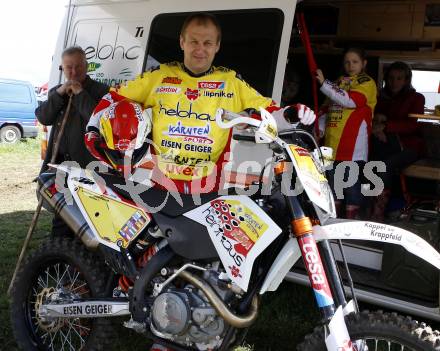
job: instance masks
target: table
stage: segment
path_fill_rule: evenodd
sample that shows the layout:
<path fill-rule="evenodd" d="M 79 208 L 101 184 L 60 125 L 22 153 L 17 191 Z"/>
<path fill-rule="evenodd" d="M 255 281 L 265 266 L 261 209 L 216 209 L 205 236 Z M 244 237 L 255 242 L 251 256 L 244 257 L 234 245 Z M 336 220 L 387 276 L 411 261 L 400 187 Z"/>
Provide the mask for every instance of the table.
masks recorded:
<path fill-rule="evenodd" d="M 409 117 L 414 118 L 430 120 L 440 120 L 440 116 L 439 116 L 432 114 L 418 114 L 412 113 L 408 115 Z"/>

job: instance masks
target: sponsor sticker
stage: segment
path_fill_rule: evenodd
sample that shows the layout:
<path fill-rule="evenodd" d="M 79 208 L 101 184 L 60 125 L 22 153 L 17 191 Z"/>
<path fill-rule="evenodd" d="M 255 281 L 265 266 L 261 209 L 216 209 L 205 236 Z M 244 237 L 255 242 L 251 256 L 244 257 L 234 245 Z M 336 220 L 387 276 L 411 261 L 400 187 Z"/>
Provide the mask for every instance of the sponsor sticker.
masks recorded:
<path fill-rule="evenodd" d="M 234 265 L 232 266 L 228 266 L 233 277 L 238 277 L 242 278 L 242 275 L 240 273 L 240 269 Z"/>
<path fill-rule="evenodd" d="M 176 137 L 180 138 L 184 138 L 184 141 L 188 142 L 192 142 L 200 144 L 213 144 L 213 140 L 208 137 L 210 133 L 210 124 L 208 123 L 204 126 L 187 126 L 183 125 L 179 120 L 177 123 L 178 124 L 168 125 L 168 130 L 163 132 L 163 134 L 167 135 L 174 138 Z"/>
<path fill-rule="evenodd" d="M 219 227 L 219 232 L 225 237 L 224 241 L 231 240 L 234 251 L 239 255 L 246 257 L 256 242 L 268 226 L 263 222 L 250 210 L 241 205 L 237 202 L 231 200 L 227 201 L 223 200 L 215 200 L 211 202 L 212 214 L 215 222 Z"/>
<path fill-rule="evenodd" d="M 97 70 L 97 69 L 101 67 L 101 63 L 95 62 L 89 62 L 87 68 L 87 69 L 88 74 L 89 72 L 93 72 Z"/>
<path fill-rule="evenodd" d="M 124 240 L 128 242 L 129 241 L 144 227 L 147 222 L 147 218 L 146 218 L 139 212 L 135 212 L 128 220 L 123 227 L 119 230 L 119 234 Z"/>
<path fill-rule="evenodd" d="M 303 156 L 308 156 L 311 154 L 305 149 L 300 147 L 296 147 L 295 150 L 297 151 L 298 155 Z"/>
<path fill-rule="evenodd" d="M 102 304 L 97 305 L 93 304 L 94 305 L 79 305 L 67 306 L 63 308 L 63 314 L 66 315 L 85 315 L 83 314 L 90 315 L 111 314 L 112 314 L 112 305 L 100 305 Z"/>
<path fill-rule="evenodd" d="M 232 98 L 234 97 L 234 93 L 232 92 L 226 92 L 222 90 L 213 92 L 215 91 L 204 90 L 203 92 L 203 96 L 211 98 L 213 97 L 218 98 Z"/>
<path fill-rule="evenodd" d="M 160 86 L 158 87 L 157 87 L 155 92 L 159 94 L 177 94 L 181 92 L 181 88 L 180 87 L 170 86 Z"/>
<path fill-rule="evenodd" d="M 182 165 L 168 164 L 167 164 L 165 169 L 166 173 L 170 174 L 190 176 L 193 177 L 197 177 L 201 176 L 202 168 L 198 167 Z"/>
<path fill-rule="evenodd" d="M 366 222 L 365 227 L 369 229 L 371 231 L 370 234 L 371 237 L 376 237 L 383 241 L 391 240 L 400 241 L 402 240 L 402 235 L 396 232 L 392 226 L 388 226 L 384 224 Z"/>
<path fill-rule="evenodd" d="M 328 306 L 333 304 L 333 301 L 329 285 L 327 280 L 318 249 L 317 248 L 315 240 L 310 236 L 302 236 L 299 240 L 300 247 L 303 255 L 306 266 L 309 276 L 319 307 L 323 307 Z"/>
<path fill-rule="evenodd" d="M 167 84 L 174 84 L 178 85 L 181 84 L 182 81 L 183 80 L 177 77 L 166 77 L 162 79 L 162 83 Z"/>
<path fill-rule="evenodd" d="M 192 103 L 190 103 L 190 105 L 189 110 L 185 109 L 186 108 L 181 108 L 180 103 L 181 102 L 178 102 L 175 108 L 172 108 L 168 109 L 162 105 L 163 104 L 159 101 L 160 108 L 159 109 L 159 114 L 165 114 L 169 116 L 173 116 L 181 118 L 194 118 L 198 120 L 213 121 L 215 121 L 215 116 L 212 116 L 207 113 L 198 113 L 194 111 L 192 111 Z"/>
<path fill-rule="evenodd" d="M 202 82 L 198 82 L 198 89 L 221 90 L 224 89 L 225 85 L 225 82 L 223 81 L 200 81 Z"/>

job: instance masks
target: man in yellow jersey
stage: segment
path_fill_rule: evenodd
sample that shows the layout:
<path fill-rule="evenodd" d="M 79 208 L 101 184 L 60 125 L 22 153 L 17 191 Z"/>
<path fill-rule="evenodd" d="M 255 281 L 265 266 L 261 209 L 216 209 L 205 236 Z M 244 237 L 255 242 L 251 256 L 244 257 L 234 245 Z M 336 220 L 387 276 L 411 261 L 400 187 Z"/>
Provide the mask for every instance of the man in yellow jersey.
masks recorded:
<path fill-rule="evenodd" d="M 227 68 L 211 66 L 214 58 L 220 47 L 221 37 L 221 30 L 216 18 L 208 14 L 195 14 L 187 18 L 183 24 L 180 36 L 180 46 L 184 53 L 184 63 L 174 62 L 160 65 L 108 94 L 97 107 L 90 121 L 86 141 L 90 151 L 100 159 L 105 158 L 105 153 L 99 154 L 94 147 L 99 136 L 100 121 L 113 113 L 114 121 L 105 124 L 109 130 L 112 125 L 113 131 L 108 133 L 112 145 L 119 143 L 126 145 L 134 140 L 121 140 L 115 131 L 127 118 L 137 119 L 128 112 L 119 114 L 117 102 L 129 99 L 138 103 L 144 108 L 152 108 L 152 140 L 156 166 L 160 173 L 175 184 L 179 192 L 193 194 L 199 192 L 216 191 L 219 185 L 219 175 L 230 144 L 232 131 L 219 128 L 215 121 L 215 114 L 219 107 L 236 113 L 249 109 L 266 108 L 276 116 L 279 130 L 291 126 L 283 117 L 284 109 L 275 106 L 271 98 L 264 97 L 243 81 L 237 73 Z M 295 110 L 300 121 L 306 125 L 313 123 L 316 115 L 304 105 L 295 105 Z M 151 350 L 168 350 L 165 347 L 155 344 Z M 139 125 L 146 122 L 138 115 Z M 114 162 L 109 162 L 114 168 Z M 213 186 L 206 186 L 212 182 Z"/>
<path fill-rule="evenodd" d="M 126 98 L 139 103 L 144 107 L 152 109 L 152 139 L 154 146 L 155 161 L 158 169 L 165 177 L 171 179 L 180 193 L 196 193 L 206 189 L 206 184 L 212 183 L 211 192 L 218 189 L 221 169 L 230 145 L 232 131 L 219 128 L 215 121 L 215 114 L 218 108 L 236 112 L 253 109 L 258 111 L 260 107 L 268 109 L 277 120 L 279 130 L 292 126 L 283 118 L 285 108 L 277 107 L 271 99 L 262 96 L 244 81 L 235 71 L 222 67 L 213 67 L 212 63 L 216 54 L 220 50 L 221 29 L 215 17 L 205 12 L 188 16 L 182 27 L 180 37 L 180 46 L 184 53 L 184 63 L 174 62 L 163 64 L 146 72 L 134 80 L 108 94 L 98 106 L 88 128 L 92 131 L 86 138 L 90 146 L 98 131 L 98 124 L 100 113 L 112 103 Z M 293 105 L 299 120 L 306 125 L 313 123 L 316 115 L 304 105 Z"/>

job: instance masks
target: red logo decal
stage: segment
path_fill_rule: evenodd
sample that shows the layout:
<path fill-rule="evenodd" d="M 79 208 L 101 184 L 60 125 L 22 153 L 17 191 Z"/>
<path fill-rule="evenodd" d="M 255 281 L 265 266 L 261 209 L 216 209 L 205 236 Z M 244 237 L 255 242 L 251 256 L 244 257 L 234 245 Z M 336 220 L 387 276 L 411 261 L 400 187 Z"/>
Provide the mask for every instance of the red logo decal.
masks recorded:
<path fill-rule="evenodd" d="M 227 267 L 230 269 L 232 276 L 236 278 L 236 277 L 240 277 L 241 279 L 242 275 L 240 273 L 239 267 L 238 269 L 234 264 L 234 266 L 230 267 L 232 266 Z"/>
<path fill-rule="evenodd" d="M 310 155 L 308 151 L 305 149 L 298 147 L 296 149 L 297 153 L 301 156 L 308 156 Z"/>
<path fill-rule="evenodd" d="M 130 146 L 130 140 L 128 139 L 120 139 L 117 144 L 115 144 L 116 151 L 117 150 L 124 151 L 128 149 Z"/>
<path fill-rule="evenodd" d="M 188 88 L 187 89 L 185 93 L 185 94 L 189 100 L 196 100 L 199 96 L 199 91 L 196 89 L 193 90 Z"/>
<path fill-rule="evenodd" d="M 240 223 L 245 219 L 231 211 L 229 205 L 222 200 L 215 200 L 210 202 L 214 209 L 216 215 L 220 221 L 222 229 L 222 232 L 224 236 L 235 241 L 234 248 L 236 252 L 246 257 L 254 245 L 254 243 L 243 230 L 239 227 Z"/>

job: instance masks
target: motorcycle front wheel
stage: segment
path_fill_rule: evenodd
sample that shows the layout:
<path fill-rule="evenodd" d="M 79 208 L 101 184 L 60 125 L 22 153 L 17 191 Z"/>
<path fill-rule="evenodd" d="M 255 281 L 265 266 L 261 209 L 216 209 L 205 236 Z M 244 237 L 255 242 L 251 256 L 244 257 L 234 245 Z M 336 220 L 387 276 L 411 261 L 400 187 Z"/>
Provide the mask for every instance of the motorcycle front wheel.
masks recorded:
<path fill-rule="evenodd" d="M 347 327 L 352 341 L 364 341 L 364 350 L 373 351 L 436 351 L 440 350 L 440 333 L 432 329 L 424 323 L 420 323 L 408 317 L 403 317 L 395 313 L 385 313 L 381 311 L 372 312 L 362 311 L 361 313 L 349 315 L 346 319 Z M 323 328 L 316 328 L 313 333 L 306 336 L 304 342 L 297 346 L 297 351 L 326 351 Z"/>
<path fill-rule="evenodd" d="M 110 320 L 101 318 L 92 319 L 84 318 L 54 318 L 46 319 L 40 317 L 38 312 L 40 304 L 51 299 L 54 293 L 69 294 L 79 298 L 87 298 L 106 297 L 106 281 L 109 276 L 100 260 L 86 249 L 82 244 L 73 239 L 65 237 L 58 237 L 46 241 L 24 261 L 18 272 L 12 288 L 10 309 L 13 332 L 17 343 L 22 350 L 45 350 L 49 351 L 80 350 L 105 350 L 110 348 L 113 333 Z"/>

